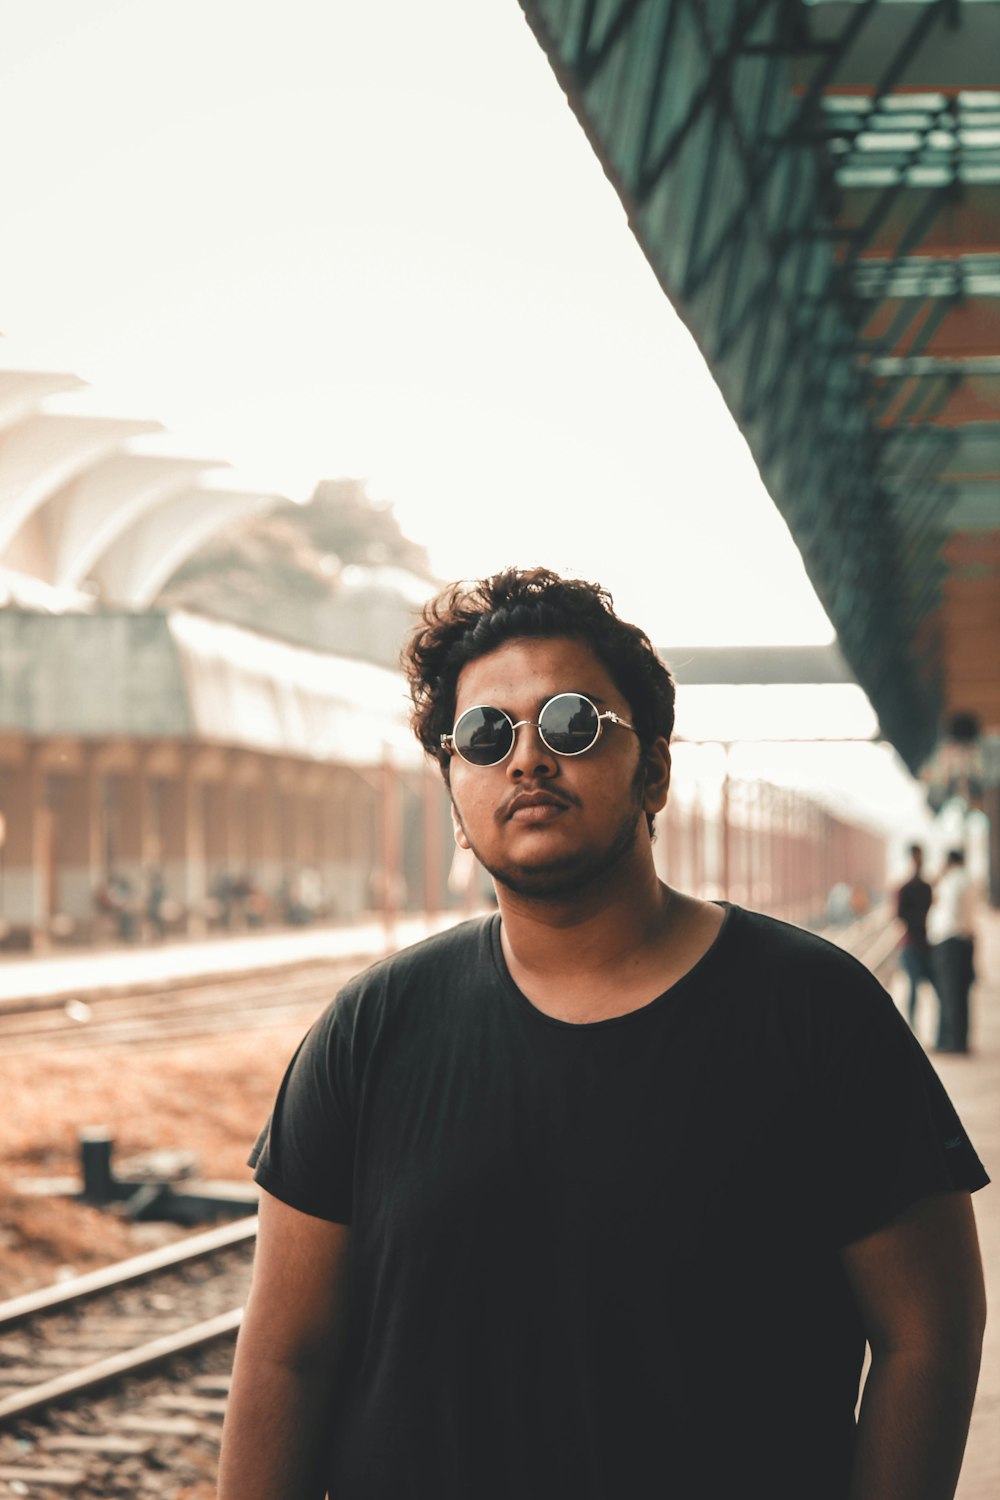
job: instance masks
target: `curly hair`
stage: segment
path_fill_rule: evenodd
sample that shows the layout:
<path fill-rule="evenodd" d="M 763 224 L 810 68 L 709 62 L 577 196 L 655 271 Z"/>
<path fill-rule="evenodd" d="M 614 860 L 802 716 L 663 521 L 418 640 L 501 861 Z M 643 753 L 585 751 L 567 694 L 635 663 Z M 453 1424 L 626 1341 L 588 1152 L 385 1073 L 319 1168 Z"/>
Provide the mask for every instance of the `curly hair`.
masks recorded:
<path fill-rule="evenodd" d="M 437 760 L 447 780 L 450 760 L 439 739 L 453 728 L 458 675 L 464 666 L 517 637 L 570 637 L 582 641 L 601 662 L 628 703 L 641 745 L 646 748 L 659 736 L 669 739 L 674 726 L 674 681 L 644 632 L 615 615 L 611 594 L 598 585 L 575 579 L 565 579 L 547 568 L 518 569 L 511 566 L 481 581 L 450 585 L 427 604 L 401 656 L 413 703 L 411 724 L 424 749 Z"/>

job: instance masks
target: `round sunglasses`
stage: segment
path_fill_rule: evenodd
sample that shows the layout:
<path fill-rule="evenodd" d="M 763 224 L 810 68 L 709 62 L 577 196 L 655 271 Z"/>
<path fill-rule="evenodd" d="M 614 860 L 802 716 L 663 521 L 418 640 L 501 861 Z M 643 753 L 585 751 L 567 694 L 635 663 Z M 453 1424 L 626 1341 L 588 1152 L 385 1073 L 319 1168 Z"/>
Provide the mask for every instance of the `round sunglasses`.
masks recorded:
<path fill-rule="evenodd" d="M 513 750 L 517 728 L 536 727 L 543 744 L 557 756 L 576 756 L 592 749 L 599 739 L 605 721 L 635 732 L 634 726 L 612 711 L 601 712 L 589 698 L 577 693 L 560 693 L 549 699 L 542 707 L 537 721 L 525 720 L 515 722 L 502 710 L 489 706 L 474 705 L 460 715 L 451 734 L 440 735 L 441 746 L 450 754 L 456 753 L 470 765 L 491 766 L 501 763 Z"/>

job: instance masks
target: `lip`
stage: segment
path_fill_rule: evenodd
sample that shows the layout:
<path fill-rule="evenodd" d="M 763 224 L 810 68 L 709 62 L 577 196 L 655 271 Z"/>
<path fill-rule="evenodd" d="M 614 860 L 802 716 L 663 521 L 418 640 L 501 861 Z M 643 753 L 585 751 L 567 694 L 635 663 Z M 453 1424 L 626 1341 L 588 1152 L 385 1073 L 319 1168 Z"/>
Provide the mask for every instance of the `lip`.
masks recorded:
<path fill-rule="evenodd" d="M 507 811 L 507 819 L 521 822 L 542 823 L 550 821 L 566 810 L 569 804 L 563 799 L 547 791 L 519 792 L 512 800 Z"/>

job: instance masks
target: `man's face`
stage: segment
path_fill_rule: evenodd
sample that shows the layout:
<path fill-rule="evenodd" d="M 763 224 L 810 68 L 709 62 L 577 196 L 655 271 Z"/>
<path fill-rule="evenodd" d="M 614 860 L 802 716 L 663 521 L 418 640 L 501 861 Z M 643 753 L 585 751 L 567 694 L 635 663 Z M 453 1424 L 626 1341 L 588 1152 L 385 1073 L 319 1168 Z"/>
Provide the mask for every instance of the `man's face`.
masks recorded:
<path fill-rule="evenodd" d="M 635 733 L 606 721 L 596 746 L 577 757 L 558 756 L 548 749 L 531 723 L 518 728 L 512 753 L 498 765 L 483 767 L 468 764 L 455 753 L 450 762 L 450 783 L 457 842 L 472 850 L 496 881 L 521 895 L 557 899 L 575 894 L 649 845 L 645 813 L 664 806 L 669 775 L 669 753 L 662 739 L 644 757 Z M 632 710 L 599 660 L 582 642 L 569 638 L 536 639 L 516 638 L 465 666 L 458 677 L 455 718 L 474 705 L 501 708 L 513 722 L 535 721 L 547 700 L 560 693 L 580 693 L 591 699 L 600 711 L 613 710 L 631 723 Z"/>

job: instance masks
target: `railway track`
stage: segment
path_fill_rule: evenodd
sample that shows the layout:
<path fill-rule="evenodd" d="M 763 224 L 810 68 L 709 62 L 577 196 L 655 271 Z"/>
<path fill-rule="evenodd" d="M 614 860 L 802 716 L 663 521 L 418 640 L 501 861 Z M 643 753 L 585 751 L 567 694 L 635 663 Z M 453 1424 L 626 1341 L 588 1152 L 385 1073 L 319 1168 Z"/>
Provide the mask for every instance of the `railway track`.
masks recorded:
<path fill-rule="evenodd" d="M 169 1494 L 211 1495 L 234 1341 L 248 1284 L 257 1224 L 252 1217 L 85 1276 L 0 1304 L 0 1496 L 72 1497 L 76 1500 L 139 1500 L 164 1494 L 163 1472 L 170 1474 Z"/>
<path fill-rule="evenodd" d="M 170 1045 L 231 1029 L 236 1017 L 242 1030 L 280 1024 L 301 1015 L 307 1022 L 315 1017 L 348 978 L 365 966 L 366 961 L 337 960 L 200 981 L 175 981 L 161 988 L 76 998 L 63 996 L 49 1003 L 30 1002 L 21 1007 L 5 1006 L 0 1015 L 0 1048 L 8 1052 L 60 1046 L 79 1047 L 101 1046 Z"/>

